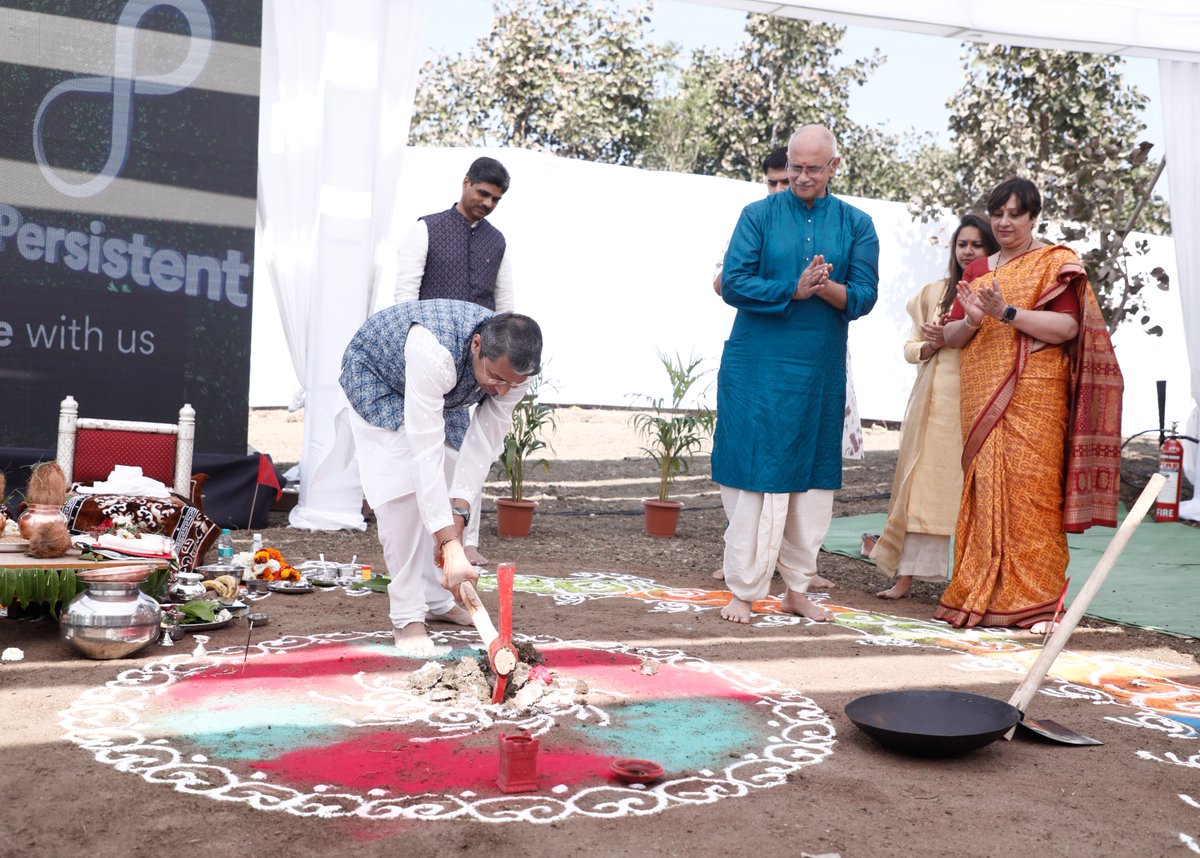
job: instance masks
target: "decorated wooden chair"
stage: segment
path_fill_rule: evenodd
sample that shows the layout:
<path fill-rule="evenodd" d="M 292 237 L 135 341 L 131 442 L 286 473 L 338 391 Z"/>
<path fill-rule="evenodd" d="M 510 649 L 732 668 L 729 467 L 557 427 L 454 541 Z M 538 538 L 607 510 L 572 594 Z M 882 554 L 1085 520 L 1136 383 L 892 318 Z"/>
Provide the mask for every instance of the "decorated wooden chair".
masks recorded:
<path fill-rule="evenodd" d="M 192 469 L 195 432 L 195 411 L 188 403 L 180 408 L 178 424 L 156 423 L 79 417 L 77 401 L 70 394 L 61 402 L 56 459 L 69 484 L 86 485 L 107 479 L 116 465 L 139 466 L 144 476 L 160 481 L 194 506 L 201 508 L 198 485 L 193 484 Z"/>
<path fill-rule="evenodd" d="M 195 432 L 195 410 L 187 403 L 180 410 L 178 424 L 167 424 L 79 417 L 77 400 L 68 395 L 61 403 L 56 460 L 71 486 L 90 486 L 98 481 L 107 481 L 117 465 L 141 467 L 142 475 L 165 484 L 174 494 L 166 498 L 121 494 L 74 493 L 62 507 L 70 529 L 77 534 L 92 531 L 115 515 L 125 515 L 148 530 L 172 537 L 181 570 L 190 570 L 198 566 L 221 530 L 203 511 L 201 490 L 207 475 L 191 473 Z"/>

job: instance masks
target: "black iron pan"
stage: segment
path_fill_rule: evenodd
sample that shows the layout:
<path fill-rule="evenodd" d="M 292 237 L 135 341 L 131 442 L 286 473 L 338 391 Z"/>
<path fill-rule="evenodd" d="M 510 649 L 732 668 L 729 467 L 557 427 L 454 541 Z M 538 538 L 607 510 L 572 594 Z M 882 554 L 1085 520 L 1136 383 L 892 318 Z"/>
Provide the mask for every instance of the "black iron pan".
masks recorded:
<path fill-rule="evenodd" d="M 857 698 L 844 707 L 846 714 L 854 724 L 883 745 L 897 751 L 924 756 L 953 756 L 973 751 L 1001 737 L 1011 738 L 1051 666 L 1165 481 L 1161 475 L 1155 474 L 1151 478 L 1060 623 L 1008 703 L 981 695 L 961 691 L 911 690 L 880 693 Z M 1023 725 L 1044 738 L 1075 745 L 1100 743 L 1057 723 L 1027 720 Z"/>

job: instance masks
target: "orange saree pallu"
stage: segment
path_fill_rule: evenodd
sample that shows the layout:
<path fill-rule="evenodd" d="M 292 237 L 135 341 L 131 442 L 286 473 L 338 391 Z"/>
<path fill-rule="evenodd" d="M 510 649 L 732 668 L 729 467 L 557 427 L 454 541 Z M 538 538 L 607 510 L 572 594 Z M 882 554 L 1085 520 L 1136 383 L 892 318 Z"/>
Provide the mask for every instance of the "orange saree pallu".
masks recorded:
<path fill-rule="evenodd" d="M 954 573 L 933 616 L 957 626 L 1028 626 L 1051 618 L 1063 586 L 1069 558 L 1065 533 L 1096 524 L 1115 524 L 1119 473 L 1121 376 L 1100 311 L 1076 255 L 1064 246 L 1034 250 L 983 276 L 996 278 L 1006 301 L 1020 309 L 1043 309 L 1067 289 L 1074 289 L 1080 309 L 1080 332 L 1074 340 L 1057 346 L 1039 346 L 1034 339 L 989 317 L 961 354 L 960 399 L 964 433 L 964 482 L 955 537 Z"/>

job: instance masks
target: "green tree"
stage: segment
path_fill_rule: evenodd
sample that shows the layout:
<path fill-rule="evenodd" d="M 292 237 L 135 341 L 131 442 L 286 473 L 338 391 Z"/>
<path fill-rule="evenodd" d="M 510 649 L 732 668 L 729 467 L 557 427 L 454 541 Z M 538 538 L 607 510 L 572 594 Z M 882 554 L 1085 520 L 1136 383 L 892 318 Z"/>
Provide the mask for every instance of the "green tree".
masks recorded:
<path fill-rule="evenodd" d="M 770 149 L 785 144 L 792 131 L 803 125 L 817 121 L 826 124 L 842 139 L 846 131 L 856 128 L 847 116 L 850 88 L 862 84 L 881 61 L 880 55 L 843 64 L 837 62 L 844 28 L 801 20 L 754 14 L 747 16 L 746 36 L 730 54 L 700 50 L 693 55 L 694 74 L 684 82 L 699 82 L 707 89 L 707 98 L 700 100 L 709 114 L 705 129 L 710 142 L 705 158 L 692 166 L 695 172 L 758 180 L 762 158 Z M 693 95 L 686 87 L 680 92 L 684 98 Z"/>
<path fill-rule="evenodd" d="M 890 135 L 878 127 L 864 127 L 850 119 L 847 112 L 851 88 L 862 85 L 886 59 L 879 53 L 846 62 L 840 59 L 844 27 L 773 16 L 752 14 L 747 16 L 746 37 L 729 53 L 700 50 L 693 54 L 691 65 L 674 76 L 655 104 L 654 142 L 646 157 L 646 166 L 753 180 L 759 179 L 761 159 L 773 148 L 785 144 L 793 131 L 808 123 L 825 123 L 838 137 L 843 160 L 834 187 L 838 193 L 908 201 L 926 176 L 915 174 L 909 163 L 917 157 L 929 162 L 937 154 L 930 137 Z"/>
<path fill-rule="evenodd" d="M 462 146 L 518 146 L 601 162 L 637 165 L 645 151 L 650 133 L 649 117 L 656 77 L 673 57 L 673 49 L 652 44 L 644 36 L 652 5 L 626 10 L 610 0 L 496 0 L 491 31 L 479 39 L 470 55 L 443 56 L 421 67 L 410 139 L 417 145 Z"/>
<path fill-rule="evenodd" d="M 663 93 L 656 97 L 652 106 L 646 151 L 642 163 L 645 168 L 677 172 L 696 172 L 697 165 L 710 163 L 716 158 L 715 143 L 707 131 L 714 98 L 712 82 L 702 64 L 694 63 L 686 67 L 669 64 L 663 77 Z"/>
<path fill-rule="evenodd" d="M 1081 256 L 1112 331 L 1125 319 L 1138 318 L 1149 333 L 1161 333 L 1143 312 L 1137 295 L 1151 283 L 1167 289 L 1167 277 L 1159 268 L 1146 275 L 1130 273 L 1128 259 L 1148 251 L 1144 242 L 1131 248 L 1125 243 L 1128 221 L 1156 173 L 1148 154 L 1148 144 L 1136 144 L 1143 127 L 1137 116 L 1148 100 L 1136 88 L 1126 85 L 1120 71 L 1123 60 L 1113 56 L 997 45 L 968 44 L 964 54 L 965 81 L 949 103 L 953 153 L 949 172 L 932 176 L 913 200 L 914 210 L 926 218 L 983 207 L 983 198 L 996 182 L 1017 174 L 1036 182 L 1044 197 L 1041 232 L 1052 241 L 1090 240 L 1095 246 Z M 1157 197 L 1147 208 L 1143 228 L 1164 229 L 1166 210 Z"/>

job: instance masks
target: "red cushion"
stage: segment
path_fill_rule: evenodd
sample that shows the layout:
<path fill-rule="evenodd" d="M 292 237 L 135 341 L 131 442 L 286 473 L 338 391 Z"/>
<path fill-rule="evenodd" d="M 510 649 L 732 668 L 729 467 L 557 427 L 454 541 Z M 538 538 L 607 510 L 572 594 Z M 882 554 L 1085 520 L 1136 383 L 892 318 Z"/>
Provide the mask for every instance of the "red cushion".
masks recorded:
<path fill-rule="evenodd" d="M 75 457 L 72 478 L 74 482 L 86 484 L 108 479 L 116 465 L 138 466 L 145 476 L 162 482 L 169 488 L 173 487 L 175 474 L 176 435 L 139 432 L 124 430 L 79 429 L 76 436 Z"/>

